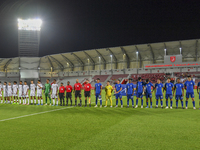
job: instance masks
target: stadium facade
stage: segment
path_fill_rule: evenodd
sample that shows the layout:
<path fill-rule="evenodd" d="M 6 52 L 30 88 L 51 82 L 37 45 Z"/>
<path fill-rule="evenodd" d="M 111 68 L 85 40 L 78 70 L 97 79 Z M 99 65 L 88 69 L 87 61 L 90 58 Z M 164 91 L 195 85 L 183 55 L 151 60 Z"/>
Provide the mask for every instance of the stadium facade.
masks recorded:
<path fill-rule="evenodd" d="M 4 58 L 0 59 L 0 70 L 1 68 L 0 77 L 3 78 L 11 77 L 20 78 L 38 78 L 49 77 L 47 78 L 56 77 L 79 76 L 109 75 L 116 74 L 133 74 L 156 73 L 162 73 L 185 72 L 195 72 L 200 71 L 200 64 L 197 63 L 200 61 L 200 49 L 198 39 L 193 40 L 177 41 L 157 43 L 146 44 L 125 46 L 97 49 L 91 50 L 85 50 L 77 52 L 69 53 L 65 53 L 45 56 L 43 57 L 28 57 Z M 170 58 L 176 56 L 176 61 L 170 63 L 173 65 L 168 65 Z M 164 60 L 169 56 L 167 61 Z M 181 64 L 187 64 L 182 66 Z M 181 56 L 181 58 L 177 57 Z"/>

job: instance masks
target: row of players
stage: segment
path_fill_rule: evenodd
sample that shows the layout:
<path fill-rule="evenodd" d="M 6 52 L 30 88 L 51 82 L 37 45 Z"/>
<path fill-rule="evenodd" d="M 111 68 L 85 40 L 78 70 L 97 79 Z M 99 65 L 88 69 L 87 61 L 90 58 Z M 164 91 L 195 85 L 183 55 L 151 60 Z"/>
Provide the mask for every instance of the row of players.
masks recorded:
<path fill-rule="evenodd" d="M 137 84 L 133 84 L 131 78 L 126 86 L 127 104 L 127 109 L 129 106 L 129 100 L 132 99 L 132 108 L 138 108 L 138 99 L 141 98 L 141 108 L 143 108 L 143 95 L 146 95 L 146 100 L 147 108 L 149 108 L 149 98 L 150 100 L 150 108 L 152 108 L 152 94 L 155 90 L 156 104 L 156 108 L 158 108 L 158 101 L 160 98 L 161 108 L 163 108 L 163 92 L 166 91 L 166 96 L 165 94 L 166 102 L 166 109 L 168 109 L 168 99 L 170 99 L 170 108 L 172 109 L 173 100 L 172 99 L 175 94 L 176 104 L 176 108 L 178 108 L 178 100 L 180 100 L 183 109 L 183 104 L 184 88 L 186 91 L 186 110 L 188 107 L 188 100 L 191 96 L 193 105 L 193 109 L 195 109 L 194 91 L 195 85 L 194 81 L 192 81 L 190 76 L 188 76 L 188 80 L 183 85 L 178 77 L 177 82 L 174 86 L 170 81 L 170 78 L 167 79 L 167 84 L 166 82 L 164 86 L 158 78 L 155 86 L 147 79 L 145 84 L 139 76 Z M 28 93 L 29 89 L 26 80 L 23 85 L 21 80 L 19 86 L 18 86 L 16 81 L 14 81 L 13 87 L 9 81 L 8 86 L 5 81 L 3 87 L 0 83 L 0 93 L 1 103 L 3 103 L 2 94 L 2 90 L 4 94 L 5 102 L 7 97 L 7 103 L 16 104 L 21 104 L 22 99 L 24 105 L 29 105 L 29 98 Z M 73 89 L 68 80 L 68 82 L 66 87 L 63 86 L 63 82 L 58 89 L 58 84 L 57 84 L 55 78 L 52 85 L 49 83 L 49 79 L 47 79 L 44 89 L 45 97 L 46 100 L 45 105 L 47 105 L 47 98 L 49 98 L 51 106 L 51 97 L 53 100 L 53 105 L 58 105 L 58 98 L 57 93 L 59 93 L 60 103 L 61 105 L 65 105 L 65 90 L 66 92 L 66 104 L 68 107 L 68 98 L 70 101 L 72 107 L 72 93 Z M 121 103 L 121 107 L 123 107 L 122 94 L 121 95 L 122 89 L 119 79 L 114 89 L 113 89 L 108 80 L 107 85 L 105 88 L 106 96 L 106 103 L 105 107 L 107 107 L 107 102 L 109 99 L 112 108 L 112 94 L 113 90 L 114 90 L 116 99 L 116 107 L 118 107 L 118 99 Z M 32 80 L 30 86 L 30 90 L 31 104 L 36 104 L 36 99 L 35 92 L 37 91 L 38 105 L 43 105 L 42 92 L 43 87 L 39 79 L 36 87 Z M 99 77 L 95 86 L 94 93 L 96 97 L 96 103 L 95 107 L 97 107 L 98 100 L 100 100 L 100 107 L 102 107 L 102 101 L 101 96 L 102 90 L 102 86 Z M 82 86 L 77 79 L 74 86 L 75 102 L 75 106 L 77 106 L 77 98 L 79 98 L 80 102 L 78 105 L 82 107 L 81 92 Z M 85 107 L 87 106 L 87 98 L 89 101 L 89 105 L 91 108 L 91 101 L 90 96 L 92 87 L 88 80 L 86 80 L 86 84 L 84 85 Z M 134 107 L 134 103 L 133 96 L 136 92 L 136 106 Z M 200 81 L 197 86 L 197 93 L 199 93 L 200 85 Z M 14 97 L 14 103 L 13 102 L 12 97 Z M 19 102 L 17 101 L 19 97 Z M 32 102 L 34 98 L 34 103 Z"/>

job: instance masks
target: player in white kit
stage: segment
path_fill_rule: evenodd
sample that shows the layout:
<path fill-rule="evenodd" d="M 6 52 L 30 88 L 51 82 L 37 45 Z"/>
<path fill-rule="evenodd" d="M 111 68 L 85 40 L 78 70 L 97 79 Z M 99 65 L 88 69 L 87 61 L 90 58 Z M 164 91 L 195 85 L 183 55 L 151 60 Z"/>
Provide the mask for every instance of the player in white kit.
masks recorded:
<path fill-rule="evenodd" d="M 13 87 L 13 91 L 14 103 L 12 104 L 16 104 L 16 101 L 15 100 L 17 99 L 17 105 L 18 103 L 18 96 L 17 98 L 18 91 L 18 86 L 16 81 L 14 81 Z"/>
<path fill-rule="evenodd" d="M 40 98 L 41 100 L 41 105 L 43 105 L 42 92 L 42 87 L 43 87 L 39 79 L 37 85 L 37 90 L 38 104 L 36 105 L 40 105 Z"/>
<path fill-rule="evenodd" d="M 7 82 L 4 82 L 3 88 L 4 98 L 5 101 L 3 102 L 6 103 L 6 99 L 8 95 L 7 92 Z"/>
<path fill-rule="evenodd" d="M 1 83 L 1 80 L 0 82 L 0 95 L 1 103 L 3 103 L 2 95 L 3 87 Z"/>
<path fill-rule="evenodd" d="M 19 103 L 20 105 L 23 98 L 23 85 L 21 80 L 20 83 L 18 87 L 18 90 L 19 92 L 18 93 Z M 24 100 L 23 101 L 24 103 Z"/>
<path fill-rule="evenodd" d="M 55 78 L 51 87 L 52 91 L 52 96 L 51 96 L 53 100 L 53 105 L 51 106 L 55 106 L 55 98 L 56 100 L 56 106 L 58 106 L 58 99 L 57 95 L 58 89 L 58 83 L 57 85 L 56 80 Z"/>
<path fill-rule="evenodd" d="M 36 87 L 33 81 L 34 80 L 31 80 L 30 89 L 30 95 L 31 101 L 31 105 L 33 105 L 33 98 L 34 100 L 35 105 L 36 103 L 36 96 L 35 95 Z"/>
<path fill-rule="evenodd" d="M 13 91 L 12 87 L 11 82 L 9 82 L 7 88 L 7 95 L 8 93 L 7 97 L 8 95 L 7 99 L 8 97 L 7 101 L 8 99 L 8 104 L 11 103 L 12 104 L 13 103 L 12 99 Z"/>
<path fill-rule="evenodd" d="M 24 81 L 23 90 L 23 95 L 24 99 L 23 100 L 23 105 L 26 105 L 26 98 L 28 101 L 27 105 L 29 105 L 29 95 L 28 97 L 29 86 L 28 86 L 26 81 Z"/>

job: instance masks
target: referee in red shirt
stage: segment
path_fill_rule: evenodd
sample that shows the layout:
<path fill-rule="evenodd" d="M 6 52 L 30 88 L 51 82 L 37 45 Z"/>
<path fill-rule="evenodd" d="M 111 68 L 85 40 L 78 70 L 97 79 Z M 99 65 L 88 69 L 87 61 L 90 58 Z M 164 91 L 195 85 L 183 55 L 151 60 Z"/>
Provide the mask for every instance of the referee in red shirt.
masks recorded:
<path fill-rule="evenodd" d="M 85 83 L 84 88 L 85 102 L 85 107 L 87 107 L 87 96 L 89 100 L 89 107 L 91 107 L 91 101 L 90 97 L 91 93 L 91 88 L 92 88 L 91 84 L 90 84 L 88 79 L 86 79 L 86 85 Z"/>
<path fill-rule="evenodd" d="M 61 83 L 61 85 L 59 89 L 59 94 L 60 102 L 60 106 L 64 106 L 65 106 L 65 102 L 64 98 L 65 88 L 63 85 L 63 83 Z M 63 102 L 63 105 L 62 104 Z"/>
<path fill-rule="evenodd" d="M 80 101 L 79 107 L 80 106 L 81 107 L 82 106 L 81 93 L 82 85 L 80 84 L 78 79 L 76 79 L 76 82 L 74 86 L 75 102 L 75 108 L 77 105 L 77 97 L 79 97 Z"/>
<path fill-rule="evenodd" d="M 68 99 L 70 99 L 71 105 L 72 107 L 72 93 L 71 95 L 72 90 L 72 86 L 70 85 L 70 81 L 67 82 L 66 91 L 66 96 L 67 102 L 66 100 L 67 105 L 65 106 L 68 106 Z"/>

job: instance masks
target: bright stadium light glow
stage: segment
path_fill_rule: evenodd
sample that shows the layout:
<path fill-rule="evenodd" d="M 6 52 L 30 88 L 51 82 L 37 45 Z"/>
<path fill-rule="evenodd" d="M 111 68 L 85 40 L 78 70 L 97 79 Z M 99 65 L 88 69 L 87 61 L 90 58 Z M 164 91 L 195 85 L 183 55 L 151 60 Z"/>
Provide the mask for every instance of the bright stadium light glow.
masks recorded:
<path fill-rule="evenodd" d="M 25 30 L 40 31 L 41 30 L 42 20 L 40 19 L 30 19 L 26 20 L 18 19 L 18 30 Z"/>
<path fill-rule="evenodd" d="M 112 57 L 112 55 L 109 56 Z"/>
<path fill-rule="evenodd" d="M 138 54 L 138 51 L 136 51 L 136 54 Z"/>
<path fill-rule="evenodd" d="M 181 46 L 179 49 L 180 49 L 180 55 L 182 51 L 182 50 Z"/>

